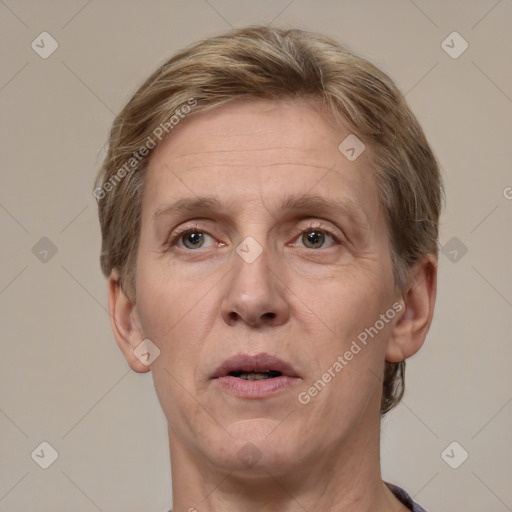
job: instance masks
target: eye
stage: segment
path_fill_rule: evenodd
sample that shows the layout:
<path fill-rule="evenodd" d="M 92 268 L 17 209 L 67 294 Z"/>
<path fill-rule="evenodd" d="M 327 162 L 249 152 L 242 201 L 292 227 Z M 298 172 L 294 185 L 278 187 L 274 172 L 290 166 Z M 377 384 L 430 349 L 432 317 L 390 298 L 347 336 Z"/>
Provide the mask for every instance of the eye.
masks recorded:
<path fill-rule="evenodd" d="M 177 233 L 173 236 L 169 242 L 169 247 L 176 246 L 183 249 L 189 249 L 193 250 L 206 247 L 205 242 L 209 239 L 214 240 L 211 236 L 203 231 L 196 229 L 187 229 Z"/>
<path fill-rule="evenodd" d="M 303 230 L 297 240 L 301 243 L 303 247 L 310 249 L 315 249 L 326 248 L 335 245 L 340 242 L 339 238 L 335 234 L 330 232 L 329 230 L 312 227 L 306 230 Z M 324 244 L 329 241 L 330 238 L 331 242 L 327 247 Z M 292 245 L 297 245 L 297 241 L 296 243 Z"/>

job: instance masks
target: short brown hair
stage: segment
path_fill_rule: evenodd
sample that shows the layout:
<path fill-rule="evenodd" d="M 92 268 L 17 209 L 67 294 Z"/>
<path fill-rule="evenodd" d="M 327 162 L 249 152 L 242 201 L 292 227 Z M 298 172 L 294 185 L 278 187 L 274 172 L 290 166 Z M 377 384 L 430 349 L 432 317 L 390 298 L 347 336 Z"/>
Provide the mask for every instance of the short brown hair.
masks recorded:
<path fill-rule="evenodd" d="M 114 268 L 119 272 L 121 287 L 134 300 L 136 257 L 140 232 L 141 202 L 145 172 L 152 150 L 185 114 L 192 115 L 237 99 L 262 99 L 271 100 L 309 98 L 320 100 L 343 123 L 371 148 L 374 154 L 375 174 L 390 234 L 390 247 L 396 287 L 403 291 L 407 285 L 408 272 L 424 255 L 438 253 L 438 223 L 441 205 L 442 187 L 438 165 L 420 125 L 392 80 L 376 66 L 352 53 L 328 37 L 296 29 L 288 30 L 260 26 L 237 30 L 193 44 L 163 63 L 140 87 L 114 121 L 110 134 L 107 155 L 97 176 L 95 194 L 97 200 L 102 235 L 101 268 L 107 277 Z M 385 414 L 399 403 L 404 391 L 404 362 L 385 364 L 381 413 Z"/>

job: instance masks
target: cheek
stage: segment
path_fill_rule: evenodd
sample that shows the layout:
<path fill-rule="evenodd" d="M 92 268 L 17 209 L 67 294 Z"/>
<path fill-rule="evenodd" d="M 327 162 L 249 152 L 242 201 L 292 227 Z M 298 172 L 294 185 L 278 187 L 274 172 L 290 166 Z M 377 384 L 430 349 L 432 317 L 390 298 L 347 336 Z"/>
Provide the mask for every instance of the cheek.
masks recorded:
<path fill-rule="evenodd" d="M 329 277 L 322 279 L 305 279 L 301 276 L 297 277 L 290 283 L 290 287 L 299 298 L 304 315 L 299 313 L 298 318 L 312 317 L 311 322 L 315 319 L 318 329 L 329 332 L 334 340 L 346 340 L 358 334 L 361 330 L 373 324 L 385 310 L 388 306 L 387 301 L 391 299 L 387 284 L 379 276 L 375 266 L 369 263 L 365 265 L 357 264 L 340 266 Z"/>
<path fill-rule="evenodd" d="M 306 319 L 302 329 L 310 335 L 310 340 L 303 348 L 310 353 L 312 374 L 309 382 L 304 385 L 309 386 L 316 380 L 328 381 L 329 392 L 323 394 L 324 398 L 332 393 L 336 395 L 333 399 L 345 404 L 351 394 L 366 394 L 381 377 L 387 342 L 392 325 L 392 314 L 383 323 L 381 316 L 392 310 L 392 295 L 388 281 L 372 272 L 360 272 L 344 272 L 339 278 L 303 287 L 301 295 L 307 298 L 296 317 Z"/>
<path fill-rule="evenodd" d="M 145 257 L 143 253 L 138 261 L 136 278 L 137 304 L 145 334 L 152 335 L 157 338 L 167 338 L 184 321 L 191 316 L 199 317 L 197 310 L 204 301 L 204 288 L 208 286 L 207 281 L 200 286 L 186 275 L 182 269 L 178 269 L 171 261 L 165 261 L 165 255 L 160 255 L 156 258 Z"/>
<path fill-rule="evenodd" d="M 141 264 L 137 292 L 137 305 L 144 336 L 152 340 L 160 348 L 160 354 L 151 367 L 155 389 L 163 411 L 169 423 L 180 431 L 190 431 L 198 423 L 205 423 L 205 418 L 198 418 L 201 414 L 202 409 L 198 408 L 195 396 L 194 371 L 204 345 L 208 343 L 209 330 L 206 325 L 211 314 L 204 290 L 189 286 L 187 282 L 176 278 L 172 273 L 159 272 L 157 264 L 144 268 Z"/>
<path fill-rule="evenodd" d="M 350 318 L 351 325 L 345 328 L 351 332 L 316 351 L 318 355 L 317 367 L 306 382 L 298 399 L 305 414 L 304 431 L 322 430 L 324 424 L 337 425 L 337 431 L 342 432 L 354 425 L 365 415 L 369 407 L 378 410 L 383 379 L 385 346 L 391 327 L 391 322 L 376 334 L 369 329 L 375 325 L 377 317 L 369 315 L 365 318 Z M 326 441 L 330 439 L 332 432 L 325 433 Z M 362 336 L 358 337 L 361 333 L 367 337 Z"/>
<path fill-rule="evenodd" d="M 222 331 L 222 321 L 220 317 L 221 292 L 223 283 L 220 275 L 215 274 L 192 277 L 183 270 L 169 262 L 140 258 L 137 275 L 137 305 L 144 336 L 152 340 L 160 348 L 160 355 L 150 369 L 154 374 L 155 386 L 160 385 L 174 396 L 169 398 L 171 404 L 181 402 L 184 407 L 187 399 L 179 394 L 183 391 L 183 387 L 191 391 L 196 389 L 197 380 L 203 377 L 197 375 L 198 364 L 208 359 L 208 350 L 214 347 L 218 350 L 219 340 L 226 339 L 218 334 L 219 323 Z"/>

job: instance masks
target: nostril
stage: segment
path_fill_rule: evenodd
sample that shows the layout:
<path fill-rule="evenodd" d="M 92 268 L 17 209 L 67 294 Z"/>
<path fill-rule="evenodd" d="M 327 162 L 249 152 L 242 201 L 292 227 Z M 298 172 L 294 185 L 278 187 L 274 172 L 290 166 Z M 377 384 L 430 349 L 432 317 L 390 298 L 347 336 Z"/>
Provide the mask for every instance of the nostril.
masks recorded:
<path fill-rule="evenodd" d="M 264 313 L 259 316 L 252 317 L 252 315 L 241 315 L 235 311 L 231 311 L 228 315 L 228 322 L 233 324 L 239 321 L 244 320 L 251 325 L 255 325 L 263 321 L 263 322 L 274 321 L 277 315 L 273 312 L 268 312 Z"/>

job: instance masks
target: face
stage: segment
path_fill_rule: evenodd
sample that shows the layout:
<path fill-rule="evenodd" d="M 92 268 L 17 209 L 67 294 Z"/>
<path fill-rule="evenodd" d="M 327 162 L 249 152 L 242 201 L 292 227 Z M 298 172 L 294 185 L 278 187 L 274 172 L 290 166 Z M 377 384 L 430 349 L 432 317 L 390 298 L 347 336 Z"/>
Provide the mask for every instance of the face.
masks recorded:
<path fill-rule="evenodd" d="M 143 334 L 160 348 L 160 355 L 151 366 L 156 390 L 169 424 L 172 440 L 203 462 L 230 470 L 252 466 L 254 471 L 270 469 L 275 475 L 363 438 L 378 422 L 384 363 L 389 336 L 398 315 L 389 246 L 389 235 L 379 203 L 369 147 L 352 162 L 337 148 L 350 133 L 317 105 L 300 102 L 235 102 L 183 120 L 155 151 L 148 168 L 143 197 L 141 230 L 136 273 L 135 317 Z"/>

